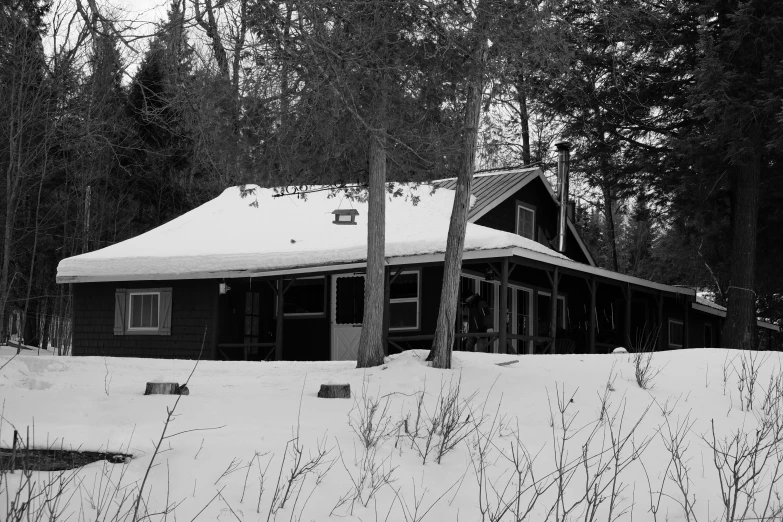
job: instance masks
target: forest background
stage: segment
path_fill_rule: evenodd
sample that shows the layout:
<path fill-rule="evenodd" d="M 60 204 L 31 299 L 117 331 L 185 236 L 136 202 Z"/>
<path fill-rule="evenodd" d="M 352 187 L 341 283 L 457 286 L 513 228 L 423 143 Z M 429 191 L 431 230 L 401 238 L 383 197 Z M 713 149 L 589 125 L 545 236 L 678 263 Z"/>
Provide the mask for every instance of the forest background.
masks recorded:
<path fill-rule="evenodd" d="M 325 184 L 343 187 L 365 186 L 374 146 L 381 142 L 389 181 L 424 181 L 457 175 L 476 34 L 487 48 L 476 169 L 532 165 L 554 176 L 554 142 L 572 142 L 572 192 L 579 231 L 599 266 L 659 282 L 692 287 L 778 324 L 783 323 L 783 275 L 778 263 L 783 253 L 783 185 L 779 173 L 783 136 L 783 5 L 773 0 L 669 0 L 480 0 L 476 1 L 396 0 L 177 0 L 156 9 L 163 17 L 157 21 L 100 0 L 0 0 L 0 168 L 5 179 L 0 194 L 0 307 L 3 337 L 11 316 L 22 317 L 24 343 L 44 347 L 68 337 L 69 286 L 54 283 L 60 259 L 105 247 L 156 227 L 218 195 L 225 187 L 247 183 L 269 186 Z"/>

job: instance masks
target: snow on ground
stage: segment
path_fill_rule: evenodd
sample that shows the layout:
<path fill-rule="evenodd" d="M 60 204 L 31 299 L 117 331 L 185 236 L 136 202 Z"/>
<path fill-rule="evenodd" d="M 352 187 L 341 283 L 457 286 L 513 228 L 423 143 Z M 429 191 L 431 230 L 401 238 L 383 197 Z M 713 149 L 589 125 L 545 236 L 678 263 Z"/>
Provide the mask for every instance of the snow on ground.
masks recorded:
<path fill-rule="evenodd" d="M 721 489 L 710 446 L 712 421 L 718 440 L 741 427 L 752 439 L 770 376 L 780 372 L 779 353 L 759 353 L 754 362 L 760 369 L 752 414 L 741 411 L 738 381 L 750 359 L 734 350 L 697 349 L 655 354 L 651 366 L 662 369 L 651 390 L 643 390 L 636 384 L 630 355 L 520 356 L 454 353 L 454 371 L 433 370 L 424 361 L 425 352 L 408 352 L 388 358 L 385 366 L 358 371 L 351 362 L 200 362 L 166 432 L 174 436 L 164 441 L 143 490 L 150 513 L 177 504 L 171 520 L 335 520 L 482 520 L 481 508 L 496 510 L 501 496 L 514 507 L 515 489 L 508 455 L 517 454 L 520 442 L 531 457 L 539 490 L 550 484 L 531 511 L 528 520 L 556 519 L 556 448 L 561 441 L 563 421 L 570 426 L 563 461 L 566 506 L 583 499 L 565 519 L 585 519 L 585 471 L 579 460 L 586 443 L 590 473 L 610 463 L 599 483 L 605 486 L 599 519 L 629 520 L 685 520 L 683 496 L 669 477 L 674 469 L 664 443 L 670 428 L 693 424 L 684 433 L 684 461 L 688 468 L 689 505 L 699 520 L 722 519 Z M 0 446 L 10 447 L 13 425 L 23 433 L 29 425 L 37 446 L 51 445 L 92 450 L 125 451 L 135 456 L 127 465 L 96 462 L 79 470 L 77 493 L 64 508 L 76 520 L 95 520 L 110 481 L 115 501 L 141 485 L 175 396 L 143 396 L 146 381 L 186 382 L 194 361 L 116 358 L 19 356 L 12 360 L 6 349 L 0 356 L 0 395 L 3 411 Z M 349 383 L 355 394 L 386 399 L 393 436 L 380 442 L 374 458 L 364 460 L 391 479 L 370 496 L 369 480 L 360 501 L 333 509 L 360 475 L 363 447 L 348 420 L 360 416 L 354 400 L 317 398 L 321 383 Z M 474 420 L 486 419 L 438 463 L 432 454 L 425 463 L 404 432 L 404 416 L 410 432 L 415 424 L 417 391 L 426 389 L 423 419 L 434 413 L 439 394 L 460 380 L 462 399 L 474 395 L 470 418 L 465 409 L 458 417 L 472 430 Z M 268 519 L 270 506 L 284 494 L 293 463 L 292 446 L 297 427 L 305 464 L 320 446 L 329 452 L 317 467 L 294 486 L 285 506 Z M 614 506 L 611 501 L 612 475 L 610 432 L 623 439 L 641 418 L 640 423 L 619 454 L 627 461 L 617 477 Z M 565 394 L 566 413 L 551 421 L 558 394 Z M 598 423 L 604 393 L 608 398 L 609 422 Z M 753 494 L 757 514 L 767 497 L 760 490 Z M 523 508 L 534 490 L 522 492 Z M 0 494 L 0 515 L 4 513 L 5 493 Z M 483 467 L 479 458 L 479 447 L 486 448 Z M 758 484 L 769 486 L 770 476 L 766 473 Z M 423 448 L 427 438 L 420 435 L 415 444 Z M 19 475 L 5 475 L 12 485 Z M 479 490 L 482 475 L 489 481 Z M 515 520 L 509 512 L 501 520 Z M 764 472 L 773 472 L 770 460 Z"/>

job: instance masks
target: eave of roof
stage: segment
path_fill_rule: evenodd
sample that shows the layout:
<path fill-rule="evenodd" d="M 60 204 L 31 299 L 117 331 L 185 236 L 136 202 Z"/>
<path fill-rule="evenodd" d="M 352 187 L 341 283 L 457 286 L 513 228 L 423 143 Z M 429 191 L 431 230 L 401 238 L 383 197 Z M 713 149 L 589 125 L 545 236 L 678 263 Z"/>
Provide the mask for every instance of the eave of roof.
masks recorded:
<path fill-rule="evenodd" d="M 702 297 L 698 296 L 697 297 L 696 301 L 692 303 L 692 308 L 698 311 L 725 318 L 727 314 L 727 309 L 720 305 Z M 780 326 L 761 320 L 757 320 L 757 326 L 778 332 L 780 331 Z"/>

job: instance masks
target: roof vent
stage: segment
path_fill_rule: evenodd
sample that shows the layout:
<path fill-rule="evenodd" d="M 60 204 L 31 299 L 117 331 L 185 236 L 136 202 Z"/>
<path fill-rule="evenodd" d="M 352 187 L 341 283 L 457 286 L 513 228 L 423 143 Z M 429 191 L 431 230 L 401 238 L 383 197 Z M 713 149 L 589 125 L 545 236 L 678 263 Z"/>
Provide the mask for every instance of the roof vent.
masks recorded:
<path fill-rule="evenodd" d="M 337 209 L 332 212 L 334 219 L 333 223 L 340 225 L 355 225 L 357 224 L 355 220 L 357 215 L 360 213 L 355 209 Z"/>

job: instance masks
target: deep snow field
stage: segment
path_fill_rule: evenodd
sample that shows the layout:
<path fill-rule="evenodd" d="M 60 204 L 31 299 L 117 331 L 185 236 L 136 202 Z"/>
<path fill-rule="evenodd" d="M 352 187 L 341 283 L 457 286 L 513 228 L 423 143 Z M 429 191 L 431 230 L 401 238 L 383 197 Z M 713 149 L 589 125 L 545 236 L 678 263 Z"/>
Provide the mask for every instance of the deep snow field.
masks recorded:
<path fill-rule="evenodd" d="M 351 362 L 200 362 L 189 383 L 190 395 L 181 397 L 152 467 L 151 460 L 176 396 L 143 396 L 146 381 L 186 382 L 194 361 L 20 355 L 0 370 L 1 448 L 11 447 L 13 426 L 24 434 L 29 426 L 35 446 L 132 453 L 128 464 L 94 463 L 61 476 L 67 483 L 56 507 L 63 521 L 132 520 L 137 492 L 144 484 L 137 519 L 182 521 L 329 520 L 361 521 L 598 520 L 774 520 L 782 457 L 780 354 L 714 349 L 695 349 L 654 354 L 651 367 L 660 371 L 649 390 L 638 387 L 631 355 L 512 356 L 455 352 L 450 372 L 428 368 L 424 352 L 408 352 L 388 358 L 382 367 L 358 371 Z M 23 473 L 4 474 L 0 492 L 0 519 L 4 519 Z M 321 383 L 350 383 L 353 399 L 321 399 L 317 395 Z M 450 415 L 439 416 L 449 391 L 460 393 Z M 33 472 L 37 488 L 58 478 L 57 472 Z M 376 399 L 379 404 L 370 427 L 363 423 Z M 357 431 L 377 440 L 368 451 Z M 0 367 L 9 361 L 11 350 L 0 351 Z M 754 367 L 752 412 L 747 406 Z M 737 461 L 745 445 L 757 448 Z M 424 391 L 416 436 L 418 399 Z M 439 461 L 439 448 L 453 446 Z M 671 447 L 679 448 L 679 459 L 672 459 Z M 432 430 L 433 418 L 446 419 Z M 736 486 L 730 468 L 738 470 Z M 731 505 L 728 518 L 723 496 Z M 566 411 L 558 412 L 558 396 Z"/>

